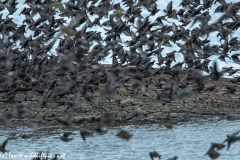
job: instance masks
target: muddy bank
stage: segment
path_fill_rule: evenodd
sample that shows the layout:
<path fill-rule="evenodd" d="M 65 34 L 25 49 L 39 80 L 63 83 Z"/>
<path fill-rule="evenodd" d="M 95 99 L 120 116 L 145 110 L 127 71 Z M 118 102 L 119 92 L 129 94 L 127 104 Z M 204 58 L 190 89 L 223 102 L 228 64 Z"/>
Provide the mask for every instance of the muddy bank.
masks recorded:
<path fill-rule="evenodd" d="M 115 125 L 128 124 L 161 123 L 167 118 L 177 120 L 178 122 L 187 121 L 197 118 L 209 118 L 217 116 L 223 119 L 235 120 L 240 118 L 240 113 L 239 82 L 237 78 L 233 79 L 228 79 L 222 78 L 217 81 L 208 76 L 204 78 L 205 88 L 201 91 L 196 90 L 196 83 L 190 80 L 186 82 L 186 87 L 192 89 L 191 96 L 181 100 L 171 101 L 164 99 L 156 99 L 156 90 L 161 90 L 164 86 L 168 86 L 174 82 L 174 89 L 181 89 L 184 82 L 182 78 L 174 79 L 168 74 L 161 73 L 161 74 L 153 76 L 149 78 L 143 78 L 142 81 L 145 85 L 145 89 L 140 91 L 135 95 L 133 95 L 131 89 L 127 89 L 126 84 L 131 88 L 131 79 L 128 83 L 124 84 L 118 81 L 115 84 L 119 86 L 118 91 L 112 98 L 103 98 L 99 96 L 106 82 L 98 85 L 93 89 L 96 89 L 89 101 L 82 97 L 81 94 L 76 100 L 76 96 L 82 88 L 81 84 L 76 83 L 71 92 L 60 97 L 58 96 L 50 100 L 44 105 L 42 104 L 45 93 L 40 93 L 33 89 L 26 91 L 17 91 L 14 98 L 10 100 L 5 99 L 7 92 L 1 91 L 0 107 L 2 127 L 35 126 L 53 126 L 60 125 L 59 120 L 69 119 L 69 122 L 73 125 L 88 125 L 97 123 L 100 119 L 101 115 L 105 113 L 115 113 Z M 21 118 L 14 116 L 8 116 L 10 113 L 16 116 L 17 112 L 16 106 L 20 103 L 25 103 L 28 111 Z M 136 110 L 142 110 L 145 112 L 137 117 L 125 119 L 127 115 Z M 234 93 L 229 93 L 228 86 L 237 88 Z M 79 75 L 76 76 L 75 82 L 82 80 L 83 76 Z M 163 79 L 166 83 L 161 87 L 159 87 L 159 81 Z M 71 103 L 74 99 L 75 104 L 75 108 L 71 108 Z M 215 86 L 214 90 L 208 88 L 213 86 Z M 110 71 L 112 69 L 108 67 Z"/>

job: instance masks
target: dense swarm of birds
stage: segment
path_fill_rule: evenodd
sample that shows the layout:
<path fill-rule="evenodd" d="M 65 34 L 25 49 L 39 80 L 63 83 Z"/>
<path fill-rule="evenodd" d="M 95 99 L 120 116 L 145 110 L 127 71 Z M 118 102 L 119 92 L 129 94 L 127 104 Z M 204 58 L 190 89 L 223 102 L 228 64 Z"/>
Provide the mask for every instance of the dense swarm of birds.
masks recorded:
<path fill-rule="evenodd" d="M 220 60 L 225 61 L 225 58 L 231 58 L 235 63 L 239 63 L 239 54 L 234 54 L 229 57 L 230 52 L 239 50 L 239 42 L 237 37 L 229 38 L 232 32 L 239 28 L 239 12 L 240 3 L 227 3 L 223 0 L 204 0 L 202 4 L 198 1 L 181 1 L 182 8 L 178 11 L 172 8 L 172 0 L 164 11 L 164 15 L 159 15 L 153 23 L 149 20 L 151 16 L 158 15 L 159 11 L 156 1 L 152 0 L 147 2 L 143 1 L 136 2 L 129 0 L 114 4 L 109 1 L 71 1 L 64 3 L 57 1 L 26 0 L 25 2 L 29 7 L 24 7 L 19 14 L 27 16 L 20 27 L 9 17 L 16 11 L 18 2 L 11 0 L 1 2 L 2 6 L 7 8 L 9 13 L 5 19 L 1 18 L 1 56 L 0 60 L 1 66 L 1 92 L 7 92 L 3 100 L 8 101 L 13 100 L 16 92 L 33 90 L 40 94 L 44 97 L 42 104 L 43 106 L 56 97 L 61 97 L 72 92 L 76 86 L 82 86 L 75 99 L 82 97 L 87 101 L 91 102 L 96 94 L 101 98 L 109 98 L 117 94 L 120 87 L 124 87 L 134 95 L 144 90 L 151 82 L 151 77 L 157 76 L 162 73 L 171 75 L 174 80 L 192 80 L 196 83 L 198 91 L 202 91 L 204 87 L 204 77 L 201 72 L 205 71 L 210 74 L 214 80 L 218 80 L 224 74 L 232 75 L 240 70 L 229 67 L 220 72 L 216 60 L 213 66 L 208 67 L 210 62 L 209 57 L 213 55 L 219 55 Z M 157 99 L 172 101 L 191 96 L 191 92 L 184 85 L 179 93 L 172 83 L 167 86 L 160 80 L 159 85 L 155 88 Z M 224 14 L 212 24 L 209 23 L 211 17 L 208 11 L 215 2 L 221 5 L 215 9 L 216 13 L 220 12 Z M 220 45 L 211 46 L 207 36 L 212 32 L 218 32 L 217 37 L 220 37 Z M 110 55 L 112 59 L 112 66 L 106 69 L 101 67 L 100 62 Z M 163 56 L 164 46 L 170 47 L 176 43 L 180 48 L 179 52 L 175 50 Z M 103 33 L 91 30 L 95 25 L 105 30 L 105 38 L 101 37 Z M 181 53 L 184 57 L 184 61 L 176 63 L 176 53 Z M 157 57 L 159 68 L 152 68 L 156 61 L 152 61 L 153 56 Z M 170 22 L 171 19 L 178 20 L 178 25 L 173 22 L 170 26 L 162 22 Z M 150 14 L 144 18 L 141 14 L 144 8 Z M 100 92 L 95 93 L 100 84 L 105 85 Z M 34 33 L 28 37 L 24 36 L 29 29 Z M 92 22 L 89 17 L 94 15 L 98 17 Z M 234 88 L 228 87 L 229 92 L 233 94 Z M 74 108 L 77 104 L 73 102 L 68 105 Z M 55 49 L 56 54 L 50 54 L 51 49 Z M 40 19 L 34 20 L 35 15 L 40 15 Z M 149 77 L 149 81 L 143 81 L 144 77 Z M 82 73 L 81 78 L 77 77 L 77 73 Z M 72 19 L 68 25 L 66 18 Z M 131 40 L 123 41 L 124 36 Z M 200 22 L 199 26 L 192 28 L 198 22 Z M 232 22 L 223 22 L 231 18 Z M 125 12 L 121 6 L 127 7 Z M 188 24 L 191 29 L 186 29 Z"/>
<path fill-rule="evenodd" d="M 119 3 L 103 0 L 70 0 L 66 4 L 59 0 L 27 0 L 23 3 L 30 7 L 17 8 L 18 2 L 14 0 L 5 0 L 0 2 L 0 10 L 4 11 L 5 7 L 9 13 L 5 18 L 0 14 L 0 71 L 1 75 L 0 92 L 6 93 L 3 99 L 6 102 L 10 102 L 14 99 L 17 92 L 33 91 L 43 96 L 42 106 L 44 107 L 50 101 L 57 97 L 62 97 L 72 93 L 77 86 L 81 88 L 72 101 L 66 102 L 69 108 L 73 109 L 79 106 L 77 101 L 80 97 L 89 103 L 101 99 L 109 100 L 118 93 L 120 86 L 135 95 L 145 90 L 151 82 L 152 77 L 168 73 L 176 83 L 167 83 L 165 79 L 159 79 L 159 84 L 151 89 L 156 92 L 156 99 L 163 101 L 177 101 L 191 96 L 193 91 L 214 90 L 215 85 L 205 89 L 203 71 L 209 73 L 213 80 L 219 80 L 226 72 L 230 76 L 240 71 L 231 67 L 219 71 L 217 60 L 208 68 L 211 61 L 207 58 L 213 55 L 217 55 L 219 60 L 223 61 L 227 58 L 232 59 L 235 63 L 240 64 L 239 53 L 229 55 L 233 51 L 239 51 L 240 43 L 237 37 L 231 37 L 232 33 L 240 28 L 240 17 L 238 13 L 240 8 L 240 2 L 234 3 L 227 3 L 223 0 L 182 0 L 178 11 L 173 8 L 173 0 L 168 4 L 167 8 L 163 10 L 164 14 L 159 14 L 160 10 L 155 0 L 137 0 L 123 0 Z M 110 124 L 114 119 L 115 114 L 109 113 L 102 116 L 97 128 L 93 130 L 102 135 L 107 132 L 102 128 L 105 123 Z M 23 114 L 29 114 L 25 103 L 19 103 L 14 109 L 18 115 L 13 115 L 10 110 L 2 117 L 10 117 L 21 118 Z M 20 15 L 25 15 L 25 19 L 19 27 L 10 16 L 19 9 L 21 9 Z M 210 23 L 211 17 L 209 11 L 214 3 L 219 5 L 213 13 L 224 13 L 214 23 Z M 224 146 L 213 143 L 207 154 L 212 158 L 216 158 L 220 155 L 215 149 L 220 149 Z M 175 88 L 177 82 L 192 80 L 196 85 L 196 89 L 191 89 L 184 85 Z M 220 45 L 211 45 L 208 38 L 211 32 L 217 32 Z M 181 50 L 167 53 L 163 57 L 164 47 L 171 47 L 175 43 Z M 84 141 L 93 134 L 91 130 L 84 129 L 79 132 Z M 116 136 L 128 140 L 133 136 L 129 132 L 121 130 Z M 110 55 L 113 61 L 110 67 L 103 67 L 100 62 Z M 127 115 L 126 120 L 145 114 L 142 110 L 137 110 Z M 226 139 L 229 148 L 231 143 L 238 141 L 239 137 L 232 135 Z M 60 139 L 66 142 L 71 141 L 70 132 L 66 132 Z M 71 126 L 71 121 L 58 118 L 58 122 L 68 127 Z M 184 61 L 176 63 L 176 53 L 182 53 Z M 152 159 L 156 157 L 160 159 L 160 155 L 155 151 L 149 154 Z M 237 90 L 231 86 L 227 86 L 228 93 L 233 93 Z M 94 30 L 95 25 L 104 29 L 104 33 Z M 166 128 L 172 128 L 174 123 L 166 121 Z M 1 147 L 1 151 L 5 152 L 6 140 Z M 147 17 L 141 14 L 143 9 L 147 10 Z M 30 30 L 34 33 L 27 37 L 26 33 Z M 158 16 L 154 21 L 149 21 L 153 16 Z M 55 49 L 56 54 L 50 54 L 51 49 Z M 157 57 L 157 62 L 152 60 L 153 55 Z M 38 19 L 34 20 L 35 15 L 41 15 Z M 155 63 L 160 68 L 152 68 Z M 128 37 L 125 42 L 122 37 Z M 92 15 L 96 17 L 92 22 Z M 68 24 L 66 18 L 71 19 Z M 143 78 L 149 78 L 145 82 Z M 199 26 L 195 27 L 197 22 Z M 1 118 L 1 122 L 5 120 Z M 172 22 L 173 20 L 179 23 Z"/>

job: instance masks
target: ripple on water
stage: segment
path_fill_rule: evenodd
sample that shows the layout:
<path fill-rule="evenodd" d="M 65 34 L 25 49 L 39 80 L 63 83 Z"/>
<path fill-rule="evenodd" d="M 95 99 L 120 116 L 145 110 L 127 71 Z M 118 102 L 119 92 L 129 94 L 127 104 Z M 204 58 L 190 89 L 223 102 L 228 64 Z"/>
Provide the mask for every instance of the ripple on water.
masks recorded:
<path fill-rule="evenodd" d="M 134 125 L 108 128 L 109 130 L 107 134 L 103 135 L 95 135 L 92 137 L 87 138 L 86 143 L 81 139 L 79 133 L 79 129 L 76 128 L 71 136 L 75 139 L 67 143 L 60 140 L 60 137 L 63 131 L 59 128 L 47 129 L 39 128 L 41 129 L 31 129 L 5 130 L 1 131 L 1 141 L 5 140 L 9 134 L 34 133 L 35 136 L 29 139 L 20 139 L 10 140 L 6 147 L 13 154 L 18 154 L 18 152 L 22 152 L 25 154 L 30 154 L 31 152 L 42 151 L 46 152 L 48 148 L 51 154 L 60 153 L 58 154 L 65 153 L 66 157 L 62 159 L 80 160 L 83 159 L 85 160 L 100 159 L 108 160 L 113 159 L 127 159 L 131 160 L 136 159 L 143 160 L 150 159 L 149 152 L 156 150 L 163 157 L 160 159 L 167 159 L 176 155 L 179 157 L 179 160 L 196 160 L 211 159 L 205 155 L 209 147 L 211 142 L 221 143 L 226 138 L 226 134 L 231 134 L 240 129 L 239 123 L 240 121 L 227 121 L 223 120 L 223 121 L 196 123 L 184 123 L 181 125 L 177 125 L 171 130 L 166 129 L 166 128 L 156 124 L 151 125 L 135 126 Z M 235 142 L 227 152 L 225 148 L 219 151 L 221 153 L 219 160 L 224 160 L 228 159 L 235 160 L 239 160 L 240 156 L 239 152 L 240 142 Z M 134 136 L 128 141 L 118 138 L 116 135 L 121 128 L 129 132 Z M 17 159 L 20 160 L 27 159 L 18 157 Z M 9 160 L 13 158 L 5 158 Z"/>

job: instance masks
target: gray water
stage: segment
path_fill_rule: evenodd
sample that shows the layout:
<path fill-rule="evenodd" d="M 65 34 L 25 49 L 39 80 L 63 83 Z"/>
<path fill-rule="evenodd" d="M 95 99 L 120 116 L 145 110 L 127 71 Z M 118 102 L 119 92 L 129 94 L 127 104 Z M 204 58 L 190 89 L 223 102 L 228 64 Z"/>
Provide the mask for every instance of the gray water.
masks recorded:
<path fill-rule="evenodd" d="M 0 141 L 3 141 L 10 135 L 26 133 L 36 135 L 29 139 L 25 139 L 19 138 L 10 140 L 5 148 L 11 152 L 0 154 L 0 159 L 15 159 L 22 160 L 33 159 L 31 158 L 24 158 L 19 155 L 31 156 L 38 151 L 43 151 L 45 155 L 48 149 L 50 156 L 57 153 L 62 155 L 62 159 L 77 160 L 96 160 L 94 159 L 103 160 L 143 160 L 150 159 L 149 153 L 155 150 L 162 156 L 161 159 L 165 160 L 176 155 L 179 160 L 206 160 L 211 159 L 205 154 L 210 146 L 211 142 L 222 143 L 225 139 L 227 134 L 231 134 L 240 129 L 239 121 L 227 121 L 223 120 L 221 121 L 216 121 L 196 123 L 187 123 L 176 125 L 173 129 L 169 130 L 162 126 L 156 124 L 139 126 L 124 126 L 107 128 L 109 133 L 102 135 L 98 135 L 96 134 L 92 137 L 87 138 L 86 142 L 83 141 L 79 133 L 80 127 L 72 129 L 73 133 L 71 136 L 73 140 L 69 142 L 63 142 L 59 138 L 64 131 L 60 128 L 37 128 L 39 129 L 24 128 L 5 130 L 0 131 Z M 228 152 L 225 148 L 219 151 L 221 155 L 218 159 L 221 160 L 240 160 L 240 142 L 235 142 L 230 148 Z M 133 136 L 129 141 L 123 140 L 116 136 L 116 135 L 120 129 L 128 130 Z M 16 158 L 9 158 L 9 156 L 16 156 Z"/>

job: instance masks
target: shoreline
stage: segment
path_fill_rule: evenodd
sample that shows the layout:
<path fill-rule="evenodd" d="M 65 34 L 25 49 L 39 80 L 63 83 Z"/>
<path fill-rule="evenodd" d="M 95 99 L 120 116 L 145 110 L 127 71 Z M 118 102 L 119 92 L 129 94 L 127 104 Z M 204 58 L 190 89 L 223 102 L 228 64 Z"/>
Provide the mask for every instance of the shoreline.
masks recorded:
<path fill-rule="evenodd" d="M 220 117 L 221 119 L 234 120 L 240 119 L 240 100 L 239 96 L 238 81 L 233 83 L 232 79 L 222 78 L 217 81 L 211 80 L 211 76 L 205 76 L 205 88 L 204 90 L 200 91 L 195 90 L 196 86 L 194 82 L 189 81 L 187 86 L 192 89 L 192 95 L 183 100 L 174 101 L 160 100 L 156 100 L 157 96 L 154 90 L 158 84 L 159 79 L 163 77 L 168 80 L 166 86 L 169 86 L 169 84 L 174 83 L 174 88 L 179 88 L 179 79 L 177 80 L 172 79 L 168 74 L 161 73 L 159 75 L 151 77 L 151 83 L 148 84 L 145 90 L 134 95 L 124 87 L 123 87 L 121 82 L 115 82 L 119 86 L 117 94 L 110 99 L 104 99 L 99 96 L 104 86 L 104 83 L 98 85 L 98 89 L 93 96 L 92 101 L 88 102 L 81 95 L 76 101 L 77 107 L 72 109 L 68 106 L 75 98 L 82 86 L 77 84 L 71 91 L 72 92 L 61 97 L 58 96 L 42 106 L 42 102 L 44 98 L 44 94 L 40 94 L 34 90 L 28 91 L 17 91 L 13 102 L 4 102 L 3 96 L 7 94 L 3 92 L 0 93 L 2 98 L 0 104 L 0 109 L 2 120 L 2 127 L 7 128 L 10 126 L 16 127 L 25 126 L 56 126 L 61 125 L 59 122 L 59 118 L 62 120 L 67 120 L 74 125 L 80 126 L 94 125 L 99 122 L 102 114 L 107 113 L 115 113 L 115 117 L 116 125 L 120 125 L 146 123 L 164 123 L 167 118 L 178 122 L 189 121 L 193 118 L 205 118 Z M 13 118 L 4 118 L 4 115 L 12 114 L 16 116 L 16 105 L 22 103 L 26 104 L 28 113 L 19 119 Z M 130 113 L 139 110 L 145 111 L 144 113 L 127 121 L 126 116 Z M 226 90 L 226 86 L 236 86 L 236 92 L 230 93 Z M 217 87 L 212 91 L 206 89 L 208 87 L 213 85 Z M 100 65 L 105 69 L 112 69 L 107 65 Z M 82 78 L 79 72 L 75 81 L 78 81 L 78 78 Z M 149 78 L 143 78 L 142 82 L 146 82 Z M 6 125 L 3 121 L 6 120 Z"/>
<path fill-rule="evenodd" d="M 69 127 L 64 126 L 54 121 L 50 124 L 48 120 L 41 122 L 36 122 L 24 123 L 24 121 L 28 121 L 28 119 L 24 119 L 20 120 L 16 119 L 14 120 L 10 120 L 9 124 L 7 125 L 2 125 L 1 124 L 0 129 L 9 130 L 23 129 L 30 128 L 35 130 L 42 129 L 55 129 L 53 128 L 59 129 L 59 128 L 63 129 L 72 130 L 82 128 L 93 130 L 99 124 L 96 122 L 90 122 L 87 120 L 83 120 L 81 124 L 73 122 L 71 126 Z M 184 123 L 197 123 L 195 124 L 201 123 L 216 122 L 225 120 L 230 121 L 236 121 L 240 120 L 240 116 L 235 114 L 228 114 L 226 115 L 197 115 L 192 115 L 192 119 L 185 121 L 178 121 L 178 119 L 171 118 L 173 119 L 171 120 L 176 120 L 177 123 L 174 126 L 186 124 Z M 140 117 L 129 121 L 116 119 L 114 123 L 105 125 L 102 127 L 118 127 L 132 125 L 136 126 L 153 125 L 157 124 L 160 126 L 164 127 L 164 125 L 165 125 L 163 120 L 149 119 L 145 119 L 141 117 Z"/>

